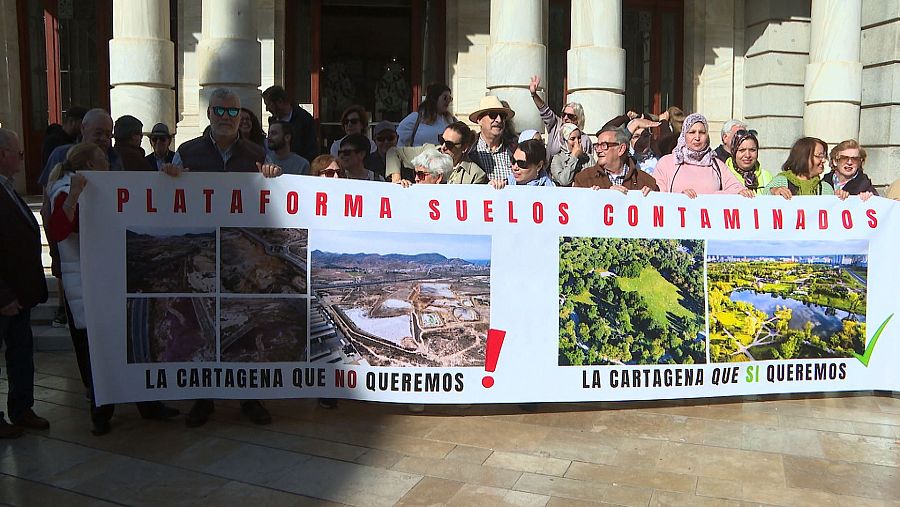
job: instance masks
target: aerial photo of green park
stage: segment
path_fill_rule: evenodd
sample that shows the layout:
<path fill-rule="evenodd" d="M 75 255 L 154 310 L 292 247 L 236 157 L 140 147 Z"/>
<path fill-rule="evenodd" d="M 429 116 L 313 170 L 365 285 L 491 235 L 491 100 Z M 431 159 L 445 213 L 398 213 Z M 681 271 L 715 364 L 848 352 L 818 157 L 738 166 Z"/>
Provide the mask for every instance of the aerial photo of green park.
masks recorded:
<path fill-rule="evenodd" d="M 710 362 L 735 362 L 759 360 L 850 357 L 864 352 L 866 339 L 866 322 L 867 243 L 863 241 L 827 242 L 783 242 L 709 241 L 707 259 L 710 326 Z"/>
<path fill-rule="evenodd" d="M 560 306 L 559 365 L 662 364 L 693 364 L 706 362 L 704 291 L 704 245 L 702 240 L 663 240 L 575 237 L 561 237 L 559 245 L 559 302 Z"/>

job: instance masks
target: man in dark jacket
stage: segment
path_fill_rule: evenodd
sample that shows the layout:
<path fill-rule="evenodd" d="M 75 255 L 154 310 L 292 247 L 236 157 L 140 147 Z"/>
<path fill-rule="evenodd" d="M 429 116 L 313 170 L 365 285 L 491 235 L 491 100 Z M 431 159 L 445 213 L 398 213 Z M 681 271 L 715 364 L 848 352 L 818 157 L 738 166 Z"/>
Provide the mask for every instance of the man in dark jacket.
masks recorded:
<path fill-rule="evenodd" d="M 64 116 L 62 125 L 56 124 L 50 125 L 47 130 L 47 134 L 42 144 L 41 161 L 41 168 L 45 165 L 52 151 L 59 146 L 75 143 L 80 135 L 82 121 L 87 111 L 86 109 L 78 106 L 71 106 Z"/>
<path fill-rule="evenodd" d="M 283 88 L 276 85 L 266 89 L 262 94 L 266 110 L 272 115 L 269 119 L 270 123 L 277 121 L 283 121 L 291 124 L 294 133 L 291 144 L 291 151 L 311 162 L 319 154 L 316 124 L 311 114 L 301 107 L 292 104 Z"/>
<path fill-rule="evenodd" d="M 124 115 L 116 120 L 113 131 L 113 137 L 115 140 L 114 150 L 118 153 L 121 158 L 124 170 L 129 171 L 151 171 L 157 169 L 147 161 L 141 143 L 143 136 L 142 130 L 143 126 L 142 122 L 135 117 L 130 115 Z"/>
<path fill-rule="evenodd" d="M 157 123 L 153 128 L 148 137 L 153 151 L 146 156 L 146 160 L 153 168 L 158 170 L 164 165 L 172 162 L 175 154 L 170 148 L 174 136 L 171 134 L 167 125 L 163 123 Z"/>
<path fill-rule="evenodd" d="M 267 177 L 275 177 L 282 174 L 281 168 L 277 165 L 265 163 L 265 153 L 262 147 L 241 137 L 238 129 L 241 106 L 240 98 L 233 91 L 226 88 L 218 88 L 211 93 L 207 113 L 210 124 L 209 132 L 184 143 L 177 150 L 172 163 L 162 166 L 162 172 L 177 178 L 183 171 L 200 172 L 258 172 Z M 210 399 L 198 399 L 194 404 L 185 420 L 187 427 L 198 427 L 204 425 L 214 410 L 214 401 Z M 241 410 L 255 424 L 271 424 L 271 416 L 265 407 L 257 400 L 245 400 L 241 402 Z"/>
<path fill-rule="evenodd" d="M 14 175 L 21 170 L 22 151 L 18 136 L 10 130 L 0 128 L 0 195 L 0 260 L 0 343 L 6 343 L 6 362 L 9 390 L 7 407 L 11 425 L 7 423 L 0 411 L 0 438 L 13 438 L 22 434 L 24 428 L 49 429 L 49 422 L 32 411 L 34 387 L 33 339 L 30 320 L 30 309 L 47 300 L 47 289 L 42 265 L 40 232 L 38 224 L 28 207 L 14 189 Z"/>
<path fill-rule="evenodd" d="M 645 196 L 651 191 L 659 191 L 655 178 L 637 167 L 632 158 L 627 155 L 630 136 L 623 128 L 606 127 L 597 133 L 597 140 L 593 146 L 598 161 L 595 166 L 584 169 L 576 175 L 573 186 L 597 189 L 612 189 L 624 192 L 631 190 L 640 190 Z"/>

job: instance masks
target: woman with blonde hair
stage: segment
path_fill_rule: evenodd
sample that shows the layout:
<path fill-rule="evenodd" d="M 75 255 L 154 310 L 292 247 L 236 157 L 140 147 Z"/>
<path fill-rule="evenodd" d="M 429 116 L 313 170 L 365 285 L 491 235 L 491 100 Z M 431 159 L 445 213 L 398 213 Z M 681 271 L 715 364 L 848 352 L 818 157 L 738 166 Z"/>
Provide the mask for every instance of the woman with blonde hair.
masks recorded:
<path fill-rule="evenodd" d="M 830 151 L 829 164 L 833 170 L 823 177 L 823 181 L 834 186 L 835 194 L 844 197 L 851 195 L 859 195 L 863 201 L 873 196 L 879 195 L 872 181 L 863 171 L 867 156 L 866 150 L 854 139 L 848 139 L 839 143 Z"/>

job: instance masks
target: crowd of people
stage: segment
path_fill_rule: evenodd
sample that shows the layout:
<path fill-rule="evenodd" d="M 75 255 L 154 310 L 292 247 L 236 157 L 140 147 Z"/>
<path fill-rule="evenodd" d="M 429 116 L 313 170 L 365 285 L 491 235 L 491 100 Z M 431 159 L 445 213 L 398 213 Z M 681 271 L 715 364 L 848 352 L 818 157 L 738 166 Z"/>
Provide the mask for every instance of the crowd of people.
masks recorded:
<path fill-rule="evenodd" d="M 44 167 L 39 181 L 44 188 L 44 226 L 51 246 L 52 272 L 60 286 L 55 324 L 69 326 L 78 366 L 91 406 L 92 433 L 99 435 L 109 432 L 114 407 L 94 404 L 87 326 L 84 317 L 78 233 L 78 200 L 87 182 L 80 170 L 160 171 L 175 178 L 184 172 L 257 172 L 268 178 L 288 174 L 397 183 L 405 187 L 415 184 L 488 184 L 497 189 L 509 186 L 570 186 L 602 190 L 681 193 L 693 199 L 702 194 L 735 194 L 750 198 L 763 195 L 783 196 L 833 195 L 843 199 L 855 194 L 864 200 L 879 194 L 864 171 L 866 151 L 855 139 L 844 140 L 829 151 L 826 142 L 809 136 L 798 139 L 775 175 L 759 163 L 760 134 L 737 119 L 724 123 L 718 147 L 713 148 L 708 120 L 700 113 L 687 114 L 673 106 L 658 116 L 629 112 L 608 121 L 591 137 L 584 130 L 587 111 L 577 102 L 566 103 L 559 115 L 540 98 L 540 78 L 534 77 L 529 88 L 547 134 L 532 130 L 513 132 L 510 123 L 516 112 L 495 96 L 486 96 L 468 117 L 474 129 L 451 114 L 452 92 L 446 85 L 431 85 L 418 109 L 398 123 L 380 122 L 370 132 L 368 112 L 360 105 L 349 106 L 340 117 L 345 136 L 334 141 L 324 155 L 315 121 L 307 111 L 292 103 L 284 89 L 274 85 L 261 94 L 269 115 L 267 133 L 252 110 L 243 107 L 237 94 L 225 87 L 212 91 L 206 113 L 210 125 L 201 135 L 171 150 L 174 135 L 168 124 L 155 124 L 147 135 L 153 152 L 146 154 L 140 145 L 146 130 L 135 116 L 112 117 L 103 109 L 70 108 L 61 124 L 48 129 L 42 152 Z M 33 361 L 30 310 L 47 299 L 38 224 L 13 186 L 14 177 L 21 169 L 23 153 L 17 134 L 0 128 L 0 214 L 5 225 L 0 231 L 0 254 L 6 261 L 0 265 L 0 337 L 5 343 L 9 383 L 8 414 L 11 425 L 0 411 L 0 438 L 19 436 L 24 428 L 47 429 L 51 423 L 33 412 Z M 184 419 L 189 427 L 203 425 L 214 411 L 213 400 L 198 400 Z M 137 404 L 142 418 L 170 419 L 180 412 L 158 401 Z M 271 415 L 258 400 L 242 401 L 242 412 L 257 425 L 271 422 Z M 333 408 L 335 400 L 322 398 L 320 405 Z"/>

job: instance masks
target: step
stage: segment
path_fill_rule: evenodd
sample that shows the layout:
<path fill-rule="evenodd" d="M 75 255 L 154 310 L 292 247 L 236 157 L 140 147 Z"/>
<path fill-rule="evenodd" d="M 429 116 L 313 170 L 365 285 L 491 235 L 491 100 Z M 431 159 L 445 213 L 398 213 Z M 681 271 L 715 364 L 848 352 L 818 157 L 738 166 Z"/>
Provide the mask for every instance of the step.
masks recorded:
<path fill-rule="evenodd" d="M 35 350 L 40 352 L 61 351 L 72 351 L 73 349 L 71 338 L 68 328 L 55 328 L 48 326 L 33 326 L 34 346 Z"/>
<path fill-rule="evenodd" d="M 31 322 L 32 326 L 46 325 L 49 326 L 55 316 L 57 307 L 55 300 L 51 300 L 36 307 L 31 310 Z"/>

